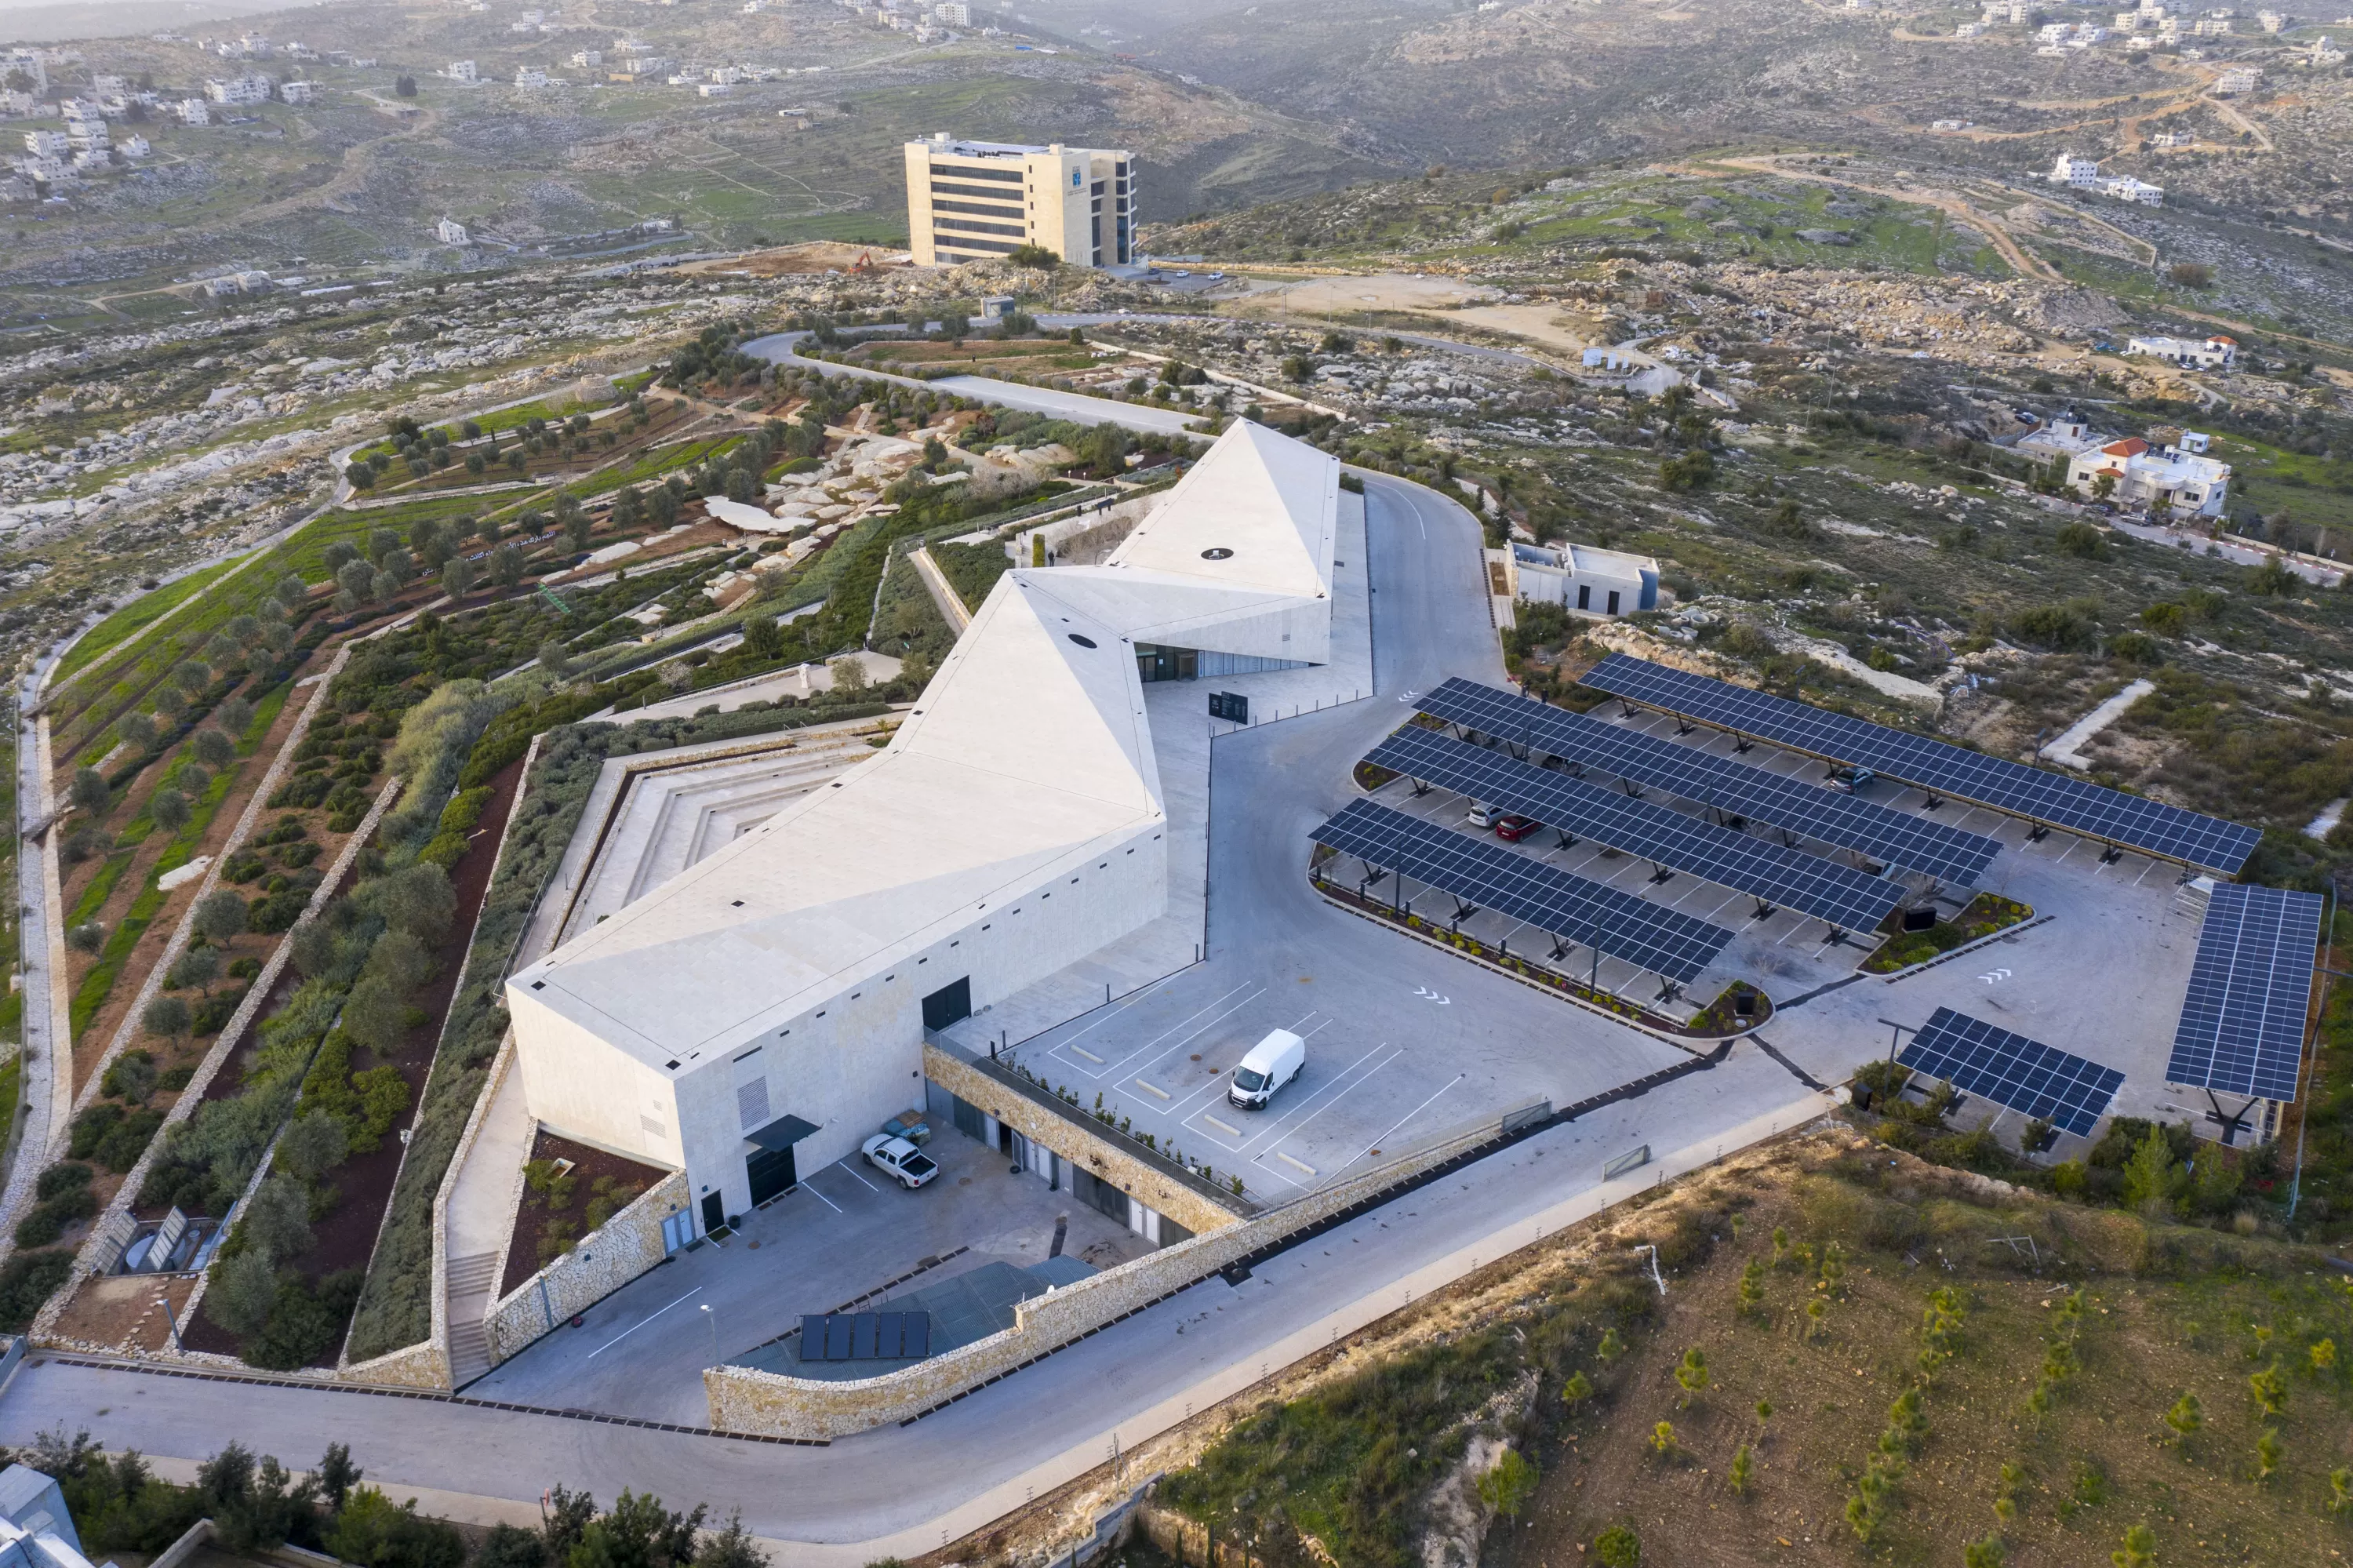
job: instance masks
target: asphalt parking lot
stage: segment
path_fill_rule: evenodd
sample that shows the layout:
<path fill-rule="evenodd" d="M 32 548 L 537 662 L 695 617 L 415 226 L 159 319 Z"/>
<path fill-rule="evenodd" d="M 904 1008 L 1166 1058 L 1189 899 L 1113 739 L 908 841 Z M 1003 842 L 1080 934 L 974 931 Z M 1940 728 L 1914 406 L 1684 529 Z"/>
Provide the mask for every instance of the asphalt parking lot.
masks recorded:
<path fill-rule="evenodd" d="M 942 1173 L 923 1188 L 908 1192 L 860 1160 L 845 1160 L 807 1175 L 799 1185 L 753 1213 L 732 1236 L 680 1253 L 587 1310 L 579 1328 L 561 1327 L 468 1388 L 472 1396 L 545 1408 L 581 1409 L 696 1426 L 710 1419 L 700 1373 L 795 1328 L 803 1313 L 833 1310 L 897 1281 L 942 1281 L 994 1261 L 1032 1265 L 1050 1255 L 1058 1222 L 1067 1221 L 1063 1253 L 1100 1268 L 1150 1251 L 1148 1242 L 1033 1175 L 1010 1175 L 1007 1160 L 949 1128 L 937 1128 L 924 1150 L 939 1162 Z"/>

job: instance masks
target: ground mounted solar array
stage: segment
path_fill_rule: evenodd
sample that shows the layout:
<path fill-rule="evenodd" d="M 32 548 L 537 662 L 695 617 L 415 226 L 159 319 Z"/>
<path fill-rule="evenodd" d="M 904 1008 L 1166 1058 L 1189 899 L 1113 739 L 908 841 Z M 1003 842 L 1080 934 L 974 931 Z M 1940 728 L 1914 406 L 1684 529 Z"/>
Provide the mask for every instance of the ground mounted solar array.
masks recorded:
<path fill-rule="evenodd" d="M 2306 1026 L 2316 966 L 2324 902 L 2318 895 L 2274 888 L 2224 884 L 2212 888 L 2166 1075 L 2168 1082 L 2284 1102 L 2296 1099 Z"/>
<path fill-rule="evenodd" d="M 1960 885 L 1977 886 L 2002 846 L 1998 840 L 1831 790 L 1809 782 L 1460 678 L 1452 678 L 1415 702 L 1422 713 L 1559 758 L 1580 768 L 1595 767 L 1640 786 L 1669 789 L 1685 799 L 1869 856 L 1877 861 Z"/>
<path fill-rule="evenodd" d="M 1398 872 L 1466 902 L 1502 913 L 1553 936 L 1684 984 L 1699 976 L 1733 937 L 1732 931 L 1530 859 L 1490 840 L 1472 837 L 1361 799 L 1312 832 L 1313 840 L 1382 870 Z"/>
<path fill-rule="evenodd" d="M 1952 1083 L 1956 1087 L 2081 1136 L 2089 1134 L 2124 1081 L 2123 1073 L 1941 1006 L 1897 1055 L 1901 1065 Z"/>
<path fill-rule="evenodd" d="M 1366 760 L 1421 781 L 1435 783 L 1633 854 L 1824 920 L 1843 930 L 1873 930 L 1905 895 L 1901 884 L 1769 842 L 1419 727 L 1409 726 L 1386 740 Z"/>
<path fill-rule="evenodd" d="M 1595 690 L 1838 762 L 1859 767 L 1938 794 L 1967 800 L 2167 859 L 2235 875 L 2261 838 L 2252 828 L 1936 740 L 1615 652 L 1580 677 L 1580 683 Z"/>
<path fill-rule="evenodd" d="M 798 1358 L 803 1361 L 919 1359 L 929 1356 L 930 1316 L 926 1311 L 804 1314 Z"/>

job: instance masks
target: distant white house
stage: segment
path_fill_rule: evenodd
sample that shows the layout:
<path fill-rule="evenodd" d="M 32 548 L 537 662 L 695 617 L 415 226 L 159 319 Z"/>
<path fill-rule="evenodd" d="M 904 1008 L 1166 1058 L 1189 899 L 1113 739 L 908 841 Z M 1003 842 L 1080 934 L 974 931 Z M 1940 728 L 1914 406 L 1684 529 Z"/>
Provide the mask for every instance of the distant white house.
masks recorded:
<path fill-rule="evenodd" d="M 2261 29 L 2267 34 L 2277 34 L 2288 27 L 2289 16 L 2275 11 L 2264 10 L 2258 12 L 2256 19 Z"/>
<path fill-rule="evenodd" d="M 206 97 L 213 102 L 227 105 L 252 105 L 269 101 L 272 94 L 272 83 L 264 77 L 243 77 L 226 80 L 216 79 L 207 79 L 205 85 Z"/>
<path fill-rule="evenodd" d="M 462 224 L 445 217 L 437 223 L 435 231 L 438 238 L 442 244 L 456 247 L 465 246 L 471 241 L 468 228 Z"/>
<path fill-rule="evenodd" d="M 592 48 L 585 48 L 573 53 L 570 63 L 575 68 L 596 68 L 602 65 L 604 57 L 602 51 Z"/>
<path fill-rule="evenodd" d="M 2324 35 L 2313 44 L 2305 58 L 2305 63 L 2314 67 L 2323 67 L 2342 63 L 2347 58 L 2347 51 L 2333 45 L 2328 36 Z"/>
<path fill-rule="evenodd" d="M 2234 367 L 2238 344 L 2231 336 L 2217 334 L 2201 341 L 2159 335 L 2129 337 L 2126 355 L 2162 358 L 2186 368 L 2229 370 Z"/>
<path fill-rule="evenodd" d="M 937 5 L 932 13 L 937 20 L 950 26 L 971 26 L 971 7 L 960 0 L 952 0 L 952 3 Z"/>
<path fill-rule="evenodd" d="M 2214 83 L 2212 90 L 2218 96 L 2238 96 L 2254 91 L 2259 86 L 2263 78 L 2262 67 L 2238 66 L 2223 71 Z"/>
<path fill-rule="evenodd" d="M 469 59 L 452 62 L 441 74 L 448 79 L 464 84 L 477 84 L 480 79 L 475 60 Z"/>
<path fill-rule="evenodd" d="M 524 89 L 543 89 L 551 86 L 551 81 L 544 69 L 535 66 L 525 65 L 517 68 L 513 82 L 514 87 Z"/>
<path fill-rule="evenodd" d="M 152 146 L 143 136 L 132 134 L 118 145 L 124 157 L 135 159 L 152 155 Z"/>
<path fill-rule="evenodd" d="M 2098 187 L 2103 194 L 2114 199 L 2151 207 L 2162 206 L 2163 187 L 2128 176 L 2116 176 L 2100 180 Z"/>
<path fill-rule="evenodd" d="M 191 98 L 181 101 L 173 111 L 177 113 L 185 126 L 194 127 L 206 126 L 210 123 L 209 107 L 204 99 Z"/>
<path fill-rule="evenodd" d="M 725 82 L 703 82 L 695 85 L 699 96 L 706 99 L 730 95 L 733 90 L 733 84 Z"/>
<path fill-rule="evenodd" d="M 2096 493 L 2105 480 L 2114 499 L 2130 505 L 2163 506 L 2174 512 L 2207 516 L 2221 516 L 2232 471 L 2229 464 L 2171 447 L 2155 448 L 2140 438 L 2126 438 L 2078 455 L 2070 462 L 2069 482 L 2084 492 Z"/>
<path fill-rule="evenodd" d="M 2094 188 L 2099 178 L 2097 160 L 2079 158 L 2063 152 L 2047 177 L 2050 183 L 2067 185 L 2073 188 L 2085 189 Z"/>
<path fill-rule="evenodd" d="M 280 99 L 290 104 L 309 104 L 316 101 L 316 84 L 309 80 L 290 79 L 280 83 L 278 89 Z"/>
<path fill-rule="evenodd" d="M 1659 563 L 1653 558 L 1573 544 L 1552 546 L 1514 543 L 1506 568 L 1514 599 L 1560 605 L 1574 613 L 1607 618 L 1658 608 Z"/>
<path fill-rule="evenodd" d="M 67 135 L 62 131 L 35 130 L 24 132 L 24 144 L 28 154 L 37 157 L 64 157 L 69 151 Z"/>

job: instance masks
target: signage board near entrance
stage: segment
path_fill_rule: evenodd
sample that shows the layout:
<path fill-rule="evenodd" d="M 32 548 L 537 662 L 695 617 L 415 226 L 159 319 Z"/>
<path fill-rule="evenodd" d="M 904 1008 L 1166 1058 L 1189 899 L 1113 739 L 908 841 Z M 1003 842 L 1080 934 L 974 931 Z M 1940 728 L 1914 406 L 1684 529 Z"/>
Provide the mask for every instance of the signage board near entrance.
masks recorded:
<path fill-rule="evenodd" d="M 1238 694 L 1212 692 L 1208 697 L 1208 710 L 1211 717 L 1245 725 L 1249 723 L 1249 701 L 1247 696 Z"/>

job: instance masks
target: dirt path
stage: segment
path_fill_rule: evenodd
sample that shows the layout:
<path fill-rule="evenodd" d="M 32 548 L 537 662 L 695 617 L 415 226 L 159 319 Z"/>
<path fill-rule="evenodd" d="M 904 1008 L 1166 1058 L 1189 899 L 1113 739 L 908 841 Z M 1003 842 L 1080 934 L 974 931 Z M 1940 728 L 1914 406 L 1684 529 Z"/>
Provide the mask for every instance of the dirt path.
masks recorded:
<path fill-rule="evenodd" d="M 322 185 L 243 213 L 237 220 L 242 227 L 265 222 L 319 206 L 328 206 L 364 188 L 376 153 L 391 143 L 415 139 L 438 129 L 442 118 L 439 111 L 422 106 L 389 105 L 374 92 L 361 94 L 381 108 L 416 114 L 417 120 L 378 137 L 344 149 L 338 172 Z"/>
<path fill-rule="evenodd" d="M 1785 167 L 1777 157 L 1727 157 L 1714 162 L 1755 173 L 1850 188 L 1903 202 L 1938 208 L 1952 218 L 1985 235 L 2013 268 L 2025 276 L 2057 281 L 2065 281 L 2058 270 L 2024 250 L 1999 223 L 1956 195 L 1891 189 L 1866 185 L 1855 180 Z"/>

